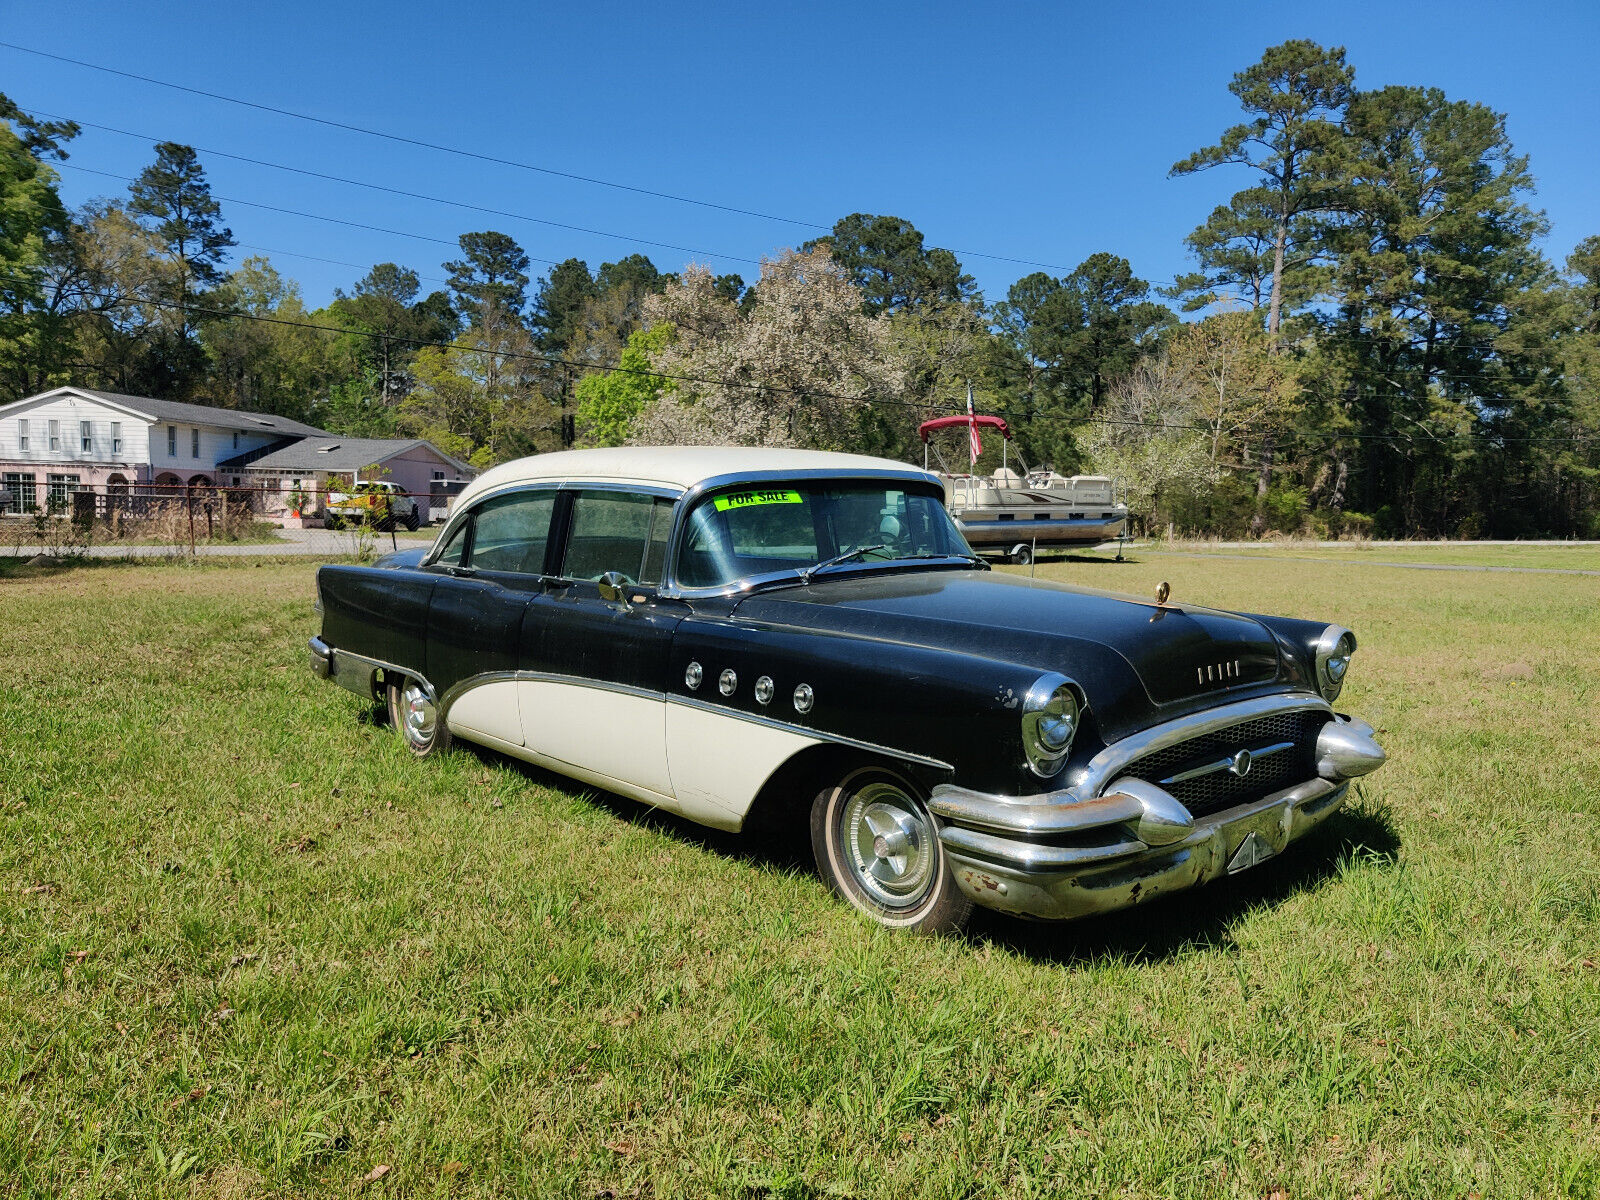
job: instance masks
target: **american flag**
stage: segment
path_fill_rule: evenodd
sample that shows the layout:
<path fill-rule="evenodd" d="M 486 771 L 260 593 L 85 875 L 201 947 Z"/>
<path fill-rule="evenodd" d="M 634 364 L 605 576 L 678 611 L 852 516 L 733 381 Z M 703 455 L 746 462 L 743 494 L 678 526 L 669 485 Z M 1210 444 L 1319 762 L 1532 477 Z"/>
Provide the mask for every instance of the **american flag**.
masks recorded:
<path fill-rule="evenodd" d="M 982 444 L 975 418 L 972 389 L 969 385 L 967 392 L 967 413 L 969 424 L 969 444 L 971 464 L 975 466 L 982 451 Z"/>

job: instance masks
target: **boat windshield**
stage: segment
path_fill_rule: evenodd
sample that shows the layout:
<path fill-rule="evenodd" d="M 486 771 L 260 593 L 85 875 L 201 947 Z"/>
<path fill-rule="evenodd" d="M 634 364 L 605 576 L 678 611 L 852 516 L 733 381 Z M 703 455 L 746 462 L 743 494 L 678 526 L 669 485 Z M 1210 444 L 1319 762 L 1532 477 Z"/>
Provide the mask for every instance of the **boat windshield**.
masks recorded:
<path fill-rule="evenodd" d="M 677 584 L 691 588 L 719 587 L 763 577 L 809 577 L 812 569 L 836 565 L 947 558 L 976 560 L 945 508 L 940 490 L 900 480 L 875 480 L 783 482 L 767 488 L 744 486 L 709 493 L 689 512 L 675 570 Z"/>

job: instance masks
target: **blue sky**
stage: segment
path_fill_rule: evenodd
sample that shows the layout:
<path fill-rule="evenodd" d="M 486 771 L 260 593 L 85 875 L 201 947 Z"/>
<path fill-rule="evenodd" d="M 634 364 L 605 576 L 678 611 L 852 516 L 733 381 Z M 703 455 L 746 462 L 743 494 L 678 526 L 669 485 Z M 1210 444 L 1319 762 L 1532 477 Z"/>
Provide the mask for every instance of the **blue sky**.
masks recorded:
<path fill-rule="evenodd" d="M 954 247 L 991 301 L 1038 264 L 1058 275 L 1100 249 L 1126 255 L 1143 278 L 1161 282 L 1188 268 L 1182 237 L 1248 179 L 1240 168 L 1169 181 L 1167 168 L 1241 118 L 1226 83 L 1269 45 L 1296 36 L 1346 46 L 1360 86 L 1427 84 L 1505 112 L 1514 145 L 1529 157 L 1552 228 L 1545 250 L 1559 261 L 1579 239 L 1600 232 L 1600 84 L 1594 68 L 1600 4 L 1559 3 L 1131 4 L 622 4 L 214 3 L 0 3 L 0 41 L 454 147 L 826 226 L 851 210 L 895 214 L 913 221 L 933 244 Z M 821 230 L 659 199 L 334 130 L 0 48 L 0 88 L 25 107 L 149 135 L 143 140 L 88 129 L 72 147 L 70 165 L 132 177 L 151 159 L 150 141 L 163 138 L 624 236 L 604 237 L 385 194 L 200 154 L 244 255 L 260 247 L 320 305 L 376 261 L 397 260 L 436 280 L 452 247 L 246 207 L 240 200 L 337 217 L 450 242 L 467 229 L 502 228 L 539 261 L 581 257 L 592 267 L 638 250 L 669 271 L 692 259 L 754 279 L 759 259 Z M 70 203 L 125 192 L 125 182 L 64 168 L 61 189 Z"/>

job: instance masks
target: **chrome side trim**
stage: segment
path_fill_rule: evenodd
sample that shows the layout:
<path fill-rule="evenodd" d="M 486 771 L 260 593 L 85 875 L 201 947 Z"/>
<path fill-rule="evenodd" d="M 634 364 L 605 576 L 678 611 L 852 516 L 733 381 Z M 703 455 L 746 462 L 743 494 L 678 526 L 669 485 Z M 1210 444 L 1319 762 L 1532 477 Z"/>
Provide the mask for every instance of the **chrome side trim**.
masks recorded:
<path fill-rule="evenodd" d="M 1231 769 L 1236 761 L 1236 756 L 1228 756 L 1217 761 L 1181 772 L 1158 781 L 1162 787 Z M 1293 748 L 1294 742 L 1281 742 L 1256 750 L 1248 750 L 1250 762 Z"/>
<path fill-rule="evenodd" d="M 1115 776 L 1135 760 L 1155 751 L 1253 719 L 1286 713 L 1309 711 L 1325 713 L 1332 720 L 1332 709 L 1328 702 L 1311 693 L 1295 692 L 1240 701 L 1210 709 L 1140 731 L 1113 743 L 1092 757 L 1089 762 L 1069 773 L 1069 791 L 1081 799 L 1097 796 Z"/>
<path fill-rule="evenodd" d="M 767 727 L 898 759 L 947 772 L 954 772 L 953 765 L 944 761 L 877 744 L 846 737 L 810 727 L 732 708 L 726 705 L 691 697 L 670 694 L 665 697 L 667 703 L 682 705 Z"/>
<path fill-rule="evenodd" d="M 544 682 L 581 687 L 659 701 L 664 700 L 664 693 L 631 685 L 601 681 L 590 678 L 555 673 L 524 670 L 503 670 L 482 673 L 467 677 L 448 688 L 438 703 L 441 718 L 446 716 L 451 705 L 467 692 L 493 683 L 513 681 Z"/>

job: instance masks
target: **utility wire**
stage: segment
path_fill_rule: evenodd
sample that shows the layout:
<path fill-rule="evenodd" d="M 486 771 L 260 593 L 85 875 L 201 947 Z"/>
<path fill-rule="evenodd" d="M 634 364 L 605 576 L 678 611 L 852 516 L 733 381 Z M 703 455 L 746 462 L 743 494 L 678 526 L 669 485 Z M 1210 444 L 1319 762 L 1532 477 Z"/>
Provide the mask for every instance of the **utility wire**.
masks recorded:
<path fill-rule="evenodd" d="M 267 247 L 256 244 L 237 242 L 234 248 L 245 250 L 253 250 L 265 254 L 292 257 L 333 265 L 337 265 L 357 270 L 369 270 L 372 265 L 342 260 L 338 260 L 277 248 Z M 419 281 L 449 285 L 449 281 L 445 278 L 417 274 Z"/>
<path fill-rule="evenodd" d="M 192 146 L 195 150 L 217 157 L 331 182 L 453 207 L 517 221 L 525 222 L 637 244 L 756 265 L 757 260 L 706 249 L 690 247 L 560 222 L 550 219 L 502 210 L 458 200 L 416 192 L 363 180 L 359 180 L 200 146 Z M 144 141 L 159 140 L 147 135 L 80 120 L 79 125 Z M 72 119 L 39 111 L 39 115 L 61 120 Z"/>
<path fill-rule="evenodd" d="M 112 307 L 133 308 L 147 306 L 228 320 L 244 320 L 335 335 L 355 335 L 402 345 L 496 355 L 502 358 L 537 362 L 547 366 L 583 372 L 589 371 L 758 392 L 780 392 L 799 396 L 840 400 L 852 404 L 875 403 L 898 407 L 912 414 L 938 414 L 942 406 L 938 403 L 922 404 L 890 396 L 867 397 L 758 381 L 725 380 L 621 366 L 575 362 L 558 356 L 534 352 L 497 350 L 458 341 L 424 341 L 401 338 L 375 331 L 347 328 L 150 298 L 116 300 Z M 1212 433 L 1207 425 L 1088 416 L 1073 419 L 1070 423 L 1155 428 L 1194 433 Z M 1587 444 L 1597 438 L 1578 434 L 1566 439 L 1504 438 L 1491 434 L 1452 433 L 1431 440 L 1485 440 L 1550 447 Z M 1366 433 L 1355 431 L 1330 431 L 1317 435 L 1332 443 L 1342 440 L 1415 443 L 1417 439 L 1401 435 Z M 1035 419 L 1036 414 L 1011 408 L 995 410 L 1011 420 Z M 0 279 L 16 284 L 34 283 L 19 276 L 0 275 Z M 964 409 L 950 400 L 947 413 L 964 416 Z M 1287 431 L 1280 437 L 1286 440 L 1296 437 L 1295 431 Z"/>
<path fill-rule="evenodd" d="M 392 229 L 345 219 L 211 193 L 215 199 L 252 208 L 345 226 L 388 235 L 444 245 L 459 250 L 459 242 L 450 239 Z M 136 182 L 133 177 L 70 163 L 56 164 L 61 168 L 130 183 Z M 559 265 L 554 261 L 529 255 L 531 261 L 551 266 Z"/>
<path fill-rule="evenodd" d="M 778 222 L 827 233 L 833 228 L 824 224 L 636 186 L 446 145 L 282 108 L 81 60 L 1 40 L 0 47 L 31 55 L 259 111 L 398 143 L 565 179 L 754 218 Z M 985 260 L 1066 272 L 1072 269 L 1061 265 L 951 247 L 952 253 Z"/>

